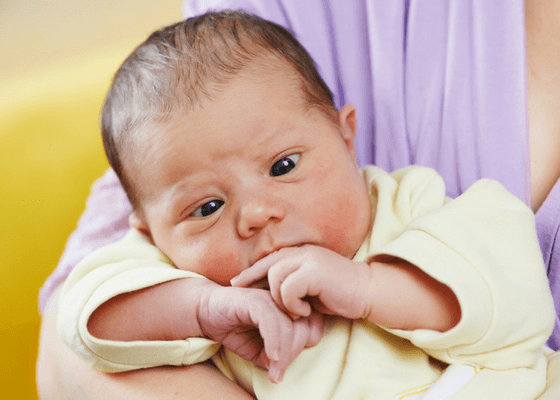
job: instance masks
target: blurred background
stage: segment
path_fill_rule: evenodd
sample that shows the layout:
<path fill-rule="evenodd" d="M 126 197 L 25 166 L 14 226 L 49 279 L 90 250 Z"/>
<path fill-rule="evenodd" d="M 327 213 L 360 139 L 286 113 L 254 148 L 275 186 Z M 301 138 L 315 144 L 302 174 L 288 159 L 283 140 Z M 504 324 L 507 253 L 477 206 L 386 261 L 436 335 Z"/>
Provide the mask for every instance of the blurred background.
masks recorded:
<path fill-rule="evenodd" d="M 180 0 L 0 0 L 0 314 L 0 386 L 6 399 L 36 399 L 35 364 L 40 319 L 37 302 L 39 288 L 58 262 L 66 241 L 84 207 L 91 183 L 102 174 L 108 165 L 104 157 L 100 136 L 98 118 L 103 99 L 113 73 L 128 54 L 154 30 L 181 19 Z"/>

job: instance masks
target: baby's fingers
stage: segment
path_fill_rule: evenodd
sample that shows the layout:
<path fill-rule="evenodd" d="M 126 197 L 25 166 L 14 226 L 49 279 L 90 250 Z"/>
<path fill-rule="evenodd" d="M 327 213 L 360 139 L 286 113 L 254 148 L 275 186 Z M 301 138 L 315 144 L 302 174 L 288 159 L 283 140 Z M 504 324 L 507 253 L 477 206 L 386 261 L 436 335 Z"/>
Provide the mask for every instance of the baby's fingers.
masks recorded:
<path fill-rule="evenodd" d="M 230 284 L 235 287 L 248 287 L 257 282 L 266 278 L 269 270 L 273 263 L 266 261 L 266 257 L 249 268 L 243 271 L 237 276 L 230 280 Z"/>
<path fill-rule="evenodd" d="M 274 383 L 278 383 L 282 381 L 285 372 L 289 365 L 301 352 L 305 348 L 309 342 L 311 332 L 309 322 L 305 319 L 300 319 L 293 322 L 293 328 L 291 334 L 287 336 L 288 342 L 286 347 L 284 347 L 284 351 L 276 361 L 270 361 L 268 372 L 269 379 Z"/>
<path fill-rule="evenodd" d="M 306 320 L 304 324 L 294 322 L 283 312 L 274 306 L 274 309 L 270 309 L 263 315 L 259 324 L 259 330 L 264 344 L 264 348 L 266 356 L 269 361 L 268 374 L 271 381 L 275 383 L 280 382 L 288 365 L 307 343 L 310 331 Z M 294 341 L 296 344 L 296 350 L 294 350 Z M 303 341 L 302 345 L 298 344 Z"/>
<path fill-rule="evenodd" d="M 310 332 L 308 340 L 305 347 L 313 347 L 317 345 L 320 341 L 323 335 L 324 325 L 324 318 L 323 314 L 316 312 L 312 312 L 308 319 L 309 326 Z"/>
<path fill-rule="evenodd" d="M 272 293 L 274 300 L 278 303 L 277 297 L 279 297 L 283 306 L 291 316 L 306 317 L 310 316 L 312 309 L 310 304 L 303 299 L 308 296 L 315 296 L 316 294 L 311 289 L 311 283 L 307 278 L 306 274 L 301 272 L 301 270 L 297 270 L 292 273 L 285 276 L 278 287 L 279 293 Z"/>
<path fill-rule="evenodd" d="M 290 253 L 291 248 L 285 248 L 270 254 L 256 262 L 250 267 L 240 273 L 237 277 L 233 278 L 230 282 L 232 286 L 241 287 L 248 287 L 254 283 L 267 277 L 269 269 L 285 257 Z"/>

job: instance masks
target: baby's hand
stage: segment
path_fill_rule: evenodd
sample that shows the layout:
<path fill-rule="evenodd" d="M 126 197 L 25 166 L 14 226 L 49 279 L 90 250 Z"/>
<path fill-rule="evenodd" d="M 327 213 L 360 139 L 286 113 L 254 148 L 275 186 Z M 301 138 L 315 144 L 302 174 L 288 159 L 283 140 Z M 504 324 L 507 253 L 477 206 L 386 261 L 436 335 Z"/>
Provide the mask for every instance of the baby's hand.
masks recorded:
<path fill-rule="evenodd" d="M 294 318 L 310 316 L 313 308 L 322 313 L 338 315 L 350 319 L 366 318 L 370 311 L 370 306 L 368 293 L 372 275 L 371 267 L 367 264 L 352 261 L 328 249 L 311 245 L 307 245 L 299 247 L 284 248 L 258 261 L 231 281 L 233 286 L 245 287 L 268 276 L 270 291 L 275 302 L 284 309 Z"/>
<path fill-rule="evenodd" d="M 243 358 L 263 368 L 268 368 L 269 379 L 276 383 L 281 381 L 285 371 L 291 361 L 306 347 L 314 346 L 320 341 L 323 330 L 323 319 L 321 315 L 316 313 L 307 318 L 296 321 L 291 320 L 274 302 L 268 290 L 249 288 L 236 288 L 219 286 L 205 293 L 200 300 L 197 314 L 200 327 L 206 336 L 220 343 L 226 348 Z"/>

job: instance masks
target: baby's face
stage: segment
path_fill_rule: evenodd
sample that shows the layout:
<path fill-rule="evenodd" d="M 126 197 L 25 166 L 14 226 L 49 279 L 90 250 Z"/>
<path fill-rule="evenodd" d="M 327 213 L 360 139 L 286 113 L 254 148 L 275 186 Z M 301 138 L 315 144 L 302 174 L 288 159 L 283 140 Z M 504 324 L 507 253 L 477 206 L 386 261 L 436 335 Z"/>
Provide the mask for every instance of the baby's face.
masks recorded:
<path fill-rule="evenodd" d="M 371 207 L 364 181 L 356 165 L 353 145 L 355 116 L 352 107 L 344 107 L 339 114 L 339 126 L 317 109 L 306 110 L 296 90 L 281 73 L 256 80 L 243 75 L 234 78 L 226 88 L 194 110 L 153 127 L 137 153 L 144 170 L 132 177 L 140 190 L 144 212 L 137 227 L 150 234 L 154 242 L 179 268 L 200 273 L 223 285 L 229 285 L 229 280 L 261 258 L 283 247 L 313 244 L 328 248 L 351 259 L 369 230 Z"/>

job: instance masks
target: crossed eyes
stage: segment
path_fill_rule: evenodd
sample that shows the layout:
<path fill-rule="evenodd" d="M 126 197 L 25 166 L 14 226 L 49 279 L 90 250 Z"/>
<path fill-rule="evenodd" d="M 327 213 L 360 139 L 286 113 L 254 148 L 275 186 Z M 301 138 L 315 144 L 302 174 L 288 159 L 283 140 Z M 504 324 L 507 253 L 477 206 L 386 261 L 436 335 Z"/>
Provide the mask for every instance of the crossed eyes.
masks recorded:
<path fill-rule="evenodd" d="M 295 168 L 296 165 L 300 158 L 300 154 L 292 154 L 294 155 L 287 156 L 281 159 L 272 165 L 269 175 L 274 177 L 284 175 L 288 173 Z M 218 210 L 224 205 L 224 201 L 216 199 L 208 202 L 204 204 L 189 215 L 195 217 L 204 217 L 208 216 L 212 214 Z"/>

